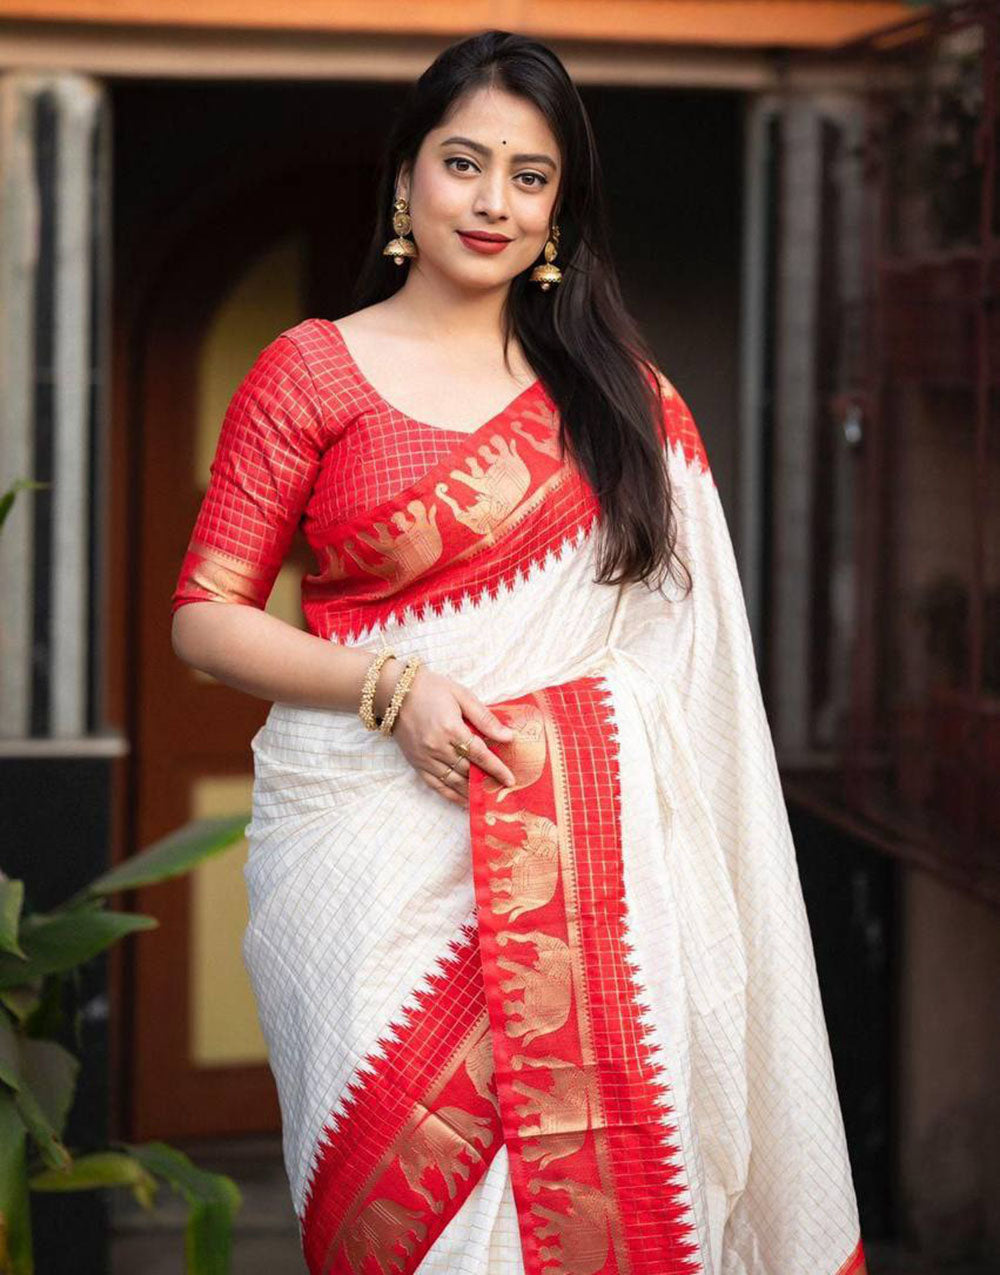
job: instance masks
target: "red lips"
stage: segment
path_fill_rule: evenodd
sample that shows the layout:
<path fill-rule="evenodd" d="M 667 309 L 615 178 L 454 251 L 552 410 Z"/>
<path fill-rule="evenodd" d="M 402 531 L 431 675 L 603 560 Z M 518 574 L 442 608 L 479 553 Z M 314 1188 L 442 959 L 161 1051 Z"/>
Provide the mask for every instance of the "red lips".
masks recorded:
<path fill-rule="evenodd" d="M 466 232 L 459 231 L 458 233 L 466 238 L 472 238 L 488 242 L 510 242 L 510 238 L 501 234 L 480 231 Z"/>

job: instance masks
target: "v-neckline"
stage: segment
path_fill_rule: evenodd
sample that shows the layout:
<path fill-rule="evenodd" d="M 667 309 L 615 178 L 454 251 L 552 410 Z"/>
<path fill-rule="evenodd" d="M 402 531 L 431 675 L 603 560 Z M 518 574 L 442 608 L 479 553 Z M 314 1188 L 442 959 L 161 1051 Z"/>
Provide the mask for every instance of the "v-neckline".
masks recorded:
<path fill-rule="evenodd" d="M 519 406 L 532 393 L 539 390 L 544 393 L 540 377 L 536 377 L 496 413 L 474 428 L 468 430 L 431 424 L 409 415 L 390 402 L 380 393 L 361 369 L 335 320 L 323 320 L 334 333 L 343 353 L 359 383 L 372 400 L 382 408 L 410 424 L 447 436 L 462 438 L 474 438 L 493 425 Z"/>

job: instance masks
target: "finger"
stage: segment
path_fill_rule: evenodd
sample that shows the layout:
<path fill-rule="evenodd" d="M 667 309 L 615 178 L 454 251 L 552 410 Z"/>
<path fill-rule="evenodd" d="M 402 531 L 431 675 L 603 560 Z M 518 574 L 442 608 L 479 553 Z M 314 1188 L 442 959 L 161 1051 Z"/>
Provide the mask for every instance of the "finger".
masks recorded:
<path fill-rule="evenodd" d="M 441 782 L 455 791 L 464 793 L 466 785 L 466 778 L 456 767 L 445 770 L 443 767 L 435 773 Z"/>
<path fill-rule="evenodd" d="M 429 764 L 428 769 L 439 779 L 450 786 L 461 789 L 467 777 L 469 763 L 466 758 L 455 754 L 452 749 L 451 755 L 440 756 Z"/>
<path fill-rule="evenodd" d="M 453 766 L 467 774 L 468 758 L 464 751 L 459 751 L 460 746 L 464 750 L 467 739 L 471 744 L 470 733 L 467 722 L 460 718 L 456 724 L 447 728 L 432 749 L 433 755 L 442 762 L 444 767 Z"/>
<path fill-rule="evenodd" d="M 450 786 L 462 796 L 463 800 L 467 800 L 469 793 L 468 780 L 470 765 L 467 759 L 461 758 L 456 760 L 455 764 L 448 774 L 441 774 L 442 781 Z"/>
<path fill-rule="evenodd" d="M 515 782 L 515 776 L 508 766 L 497 756 L 490 749 L 483 739 L 475 735 L 469 746 L 469 760 L 491 775 L 504 787 L 511 787 Z"/>
<path fill-rule="evenodd" d="M 463 713 L 469 722 L 493 738 L 508 741 L 514 738 L 515 733 L 512 728 L 502 721 L 496 713 L 469 691 L 464 691 L 459 698 Z"/>
<path fill-rule="evenodd" d="M 440 769 L 436 772 L 442 779 L 446 778 L 444 770 L 449 767 L 452 774 L 457 774 L 467 779 L 470 763 L 468 758 L 451 750 L 451 754 L 445 753 L 439 754 Z"/>
<path fill-rule="evenodd" d="M 448 800 L 463 806 L 466 804 L 461 795 L 451 786 L 443 782 L 436 776 L 426 771 L 422 771 L 421 774 L 429 786 L 433 788 Z"/>
<path fill-rule="evenodd" d="M 468 762 L 472 762 L 491 775 L 503 786 L 508 787 L 513 785 L 515 781 L 513 773 L 499 757 L 491 751 L 483 738 L 473 732 L 462 744 L 467 750 L 463 755 Z M 500 723 L 504 730 L 509 728 Z M 485 706 L 481 706 L 489 713 Z M 454 739 L 451 746 L 454 747 Z"/>

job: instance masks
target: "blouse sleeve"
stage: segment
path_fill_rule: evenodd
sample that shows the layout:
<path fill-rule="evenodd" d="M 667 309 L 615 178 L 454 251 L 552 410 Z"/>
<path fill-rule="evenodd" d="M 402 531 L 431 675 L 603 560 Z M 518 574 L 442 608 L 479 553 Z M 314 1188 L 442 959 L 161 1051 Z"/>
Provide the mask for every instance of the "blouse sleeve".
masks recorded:
<path fill-rule="evenodd" d="M 324 443 L 323 419 L 309 370 L 294 339 L 282 334 L 262 350 L 228 403 L 210 473 L 210 481 L 195 522 L 171 602 L 171 614 L 190 601 L 215 601 L 248 605 L 263 609 L 310 495 L 317 474 Z"/>

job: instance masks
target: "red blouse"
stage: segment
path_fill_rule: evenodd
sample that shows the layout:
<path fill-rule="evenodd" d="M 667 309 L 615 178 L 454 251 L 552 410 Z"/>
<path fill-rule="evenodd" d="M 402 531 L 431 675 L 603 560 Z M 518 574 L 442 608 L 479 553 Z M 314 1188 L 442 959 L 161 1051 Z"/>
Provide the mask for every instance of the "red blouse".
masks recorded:
<path fill-rule="evenodd" d="M 187 602 L 210 600 L 264 607 L 299 523 L 320 565 L 324 558 L 324 532 L 408 489 L 469 438 L 469 431 L 443 429 L 414 420 L 387 403 L 361 373 L 334 321 L 313 317 L 280 334 L 262 350 L 229 402 L 210 472 L 210 482 L 198 514 L 172 598 L 171 614 Z M 334 599 L 307 587 L 308 575 L 303 579 L 303 611 L 309 631 L 327 637 L 337 628 L 326 614 Z M 536 379 L 496 419 L 538 395 L 550 410 L 554 405 Z"/>

